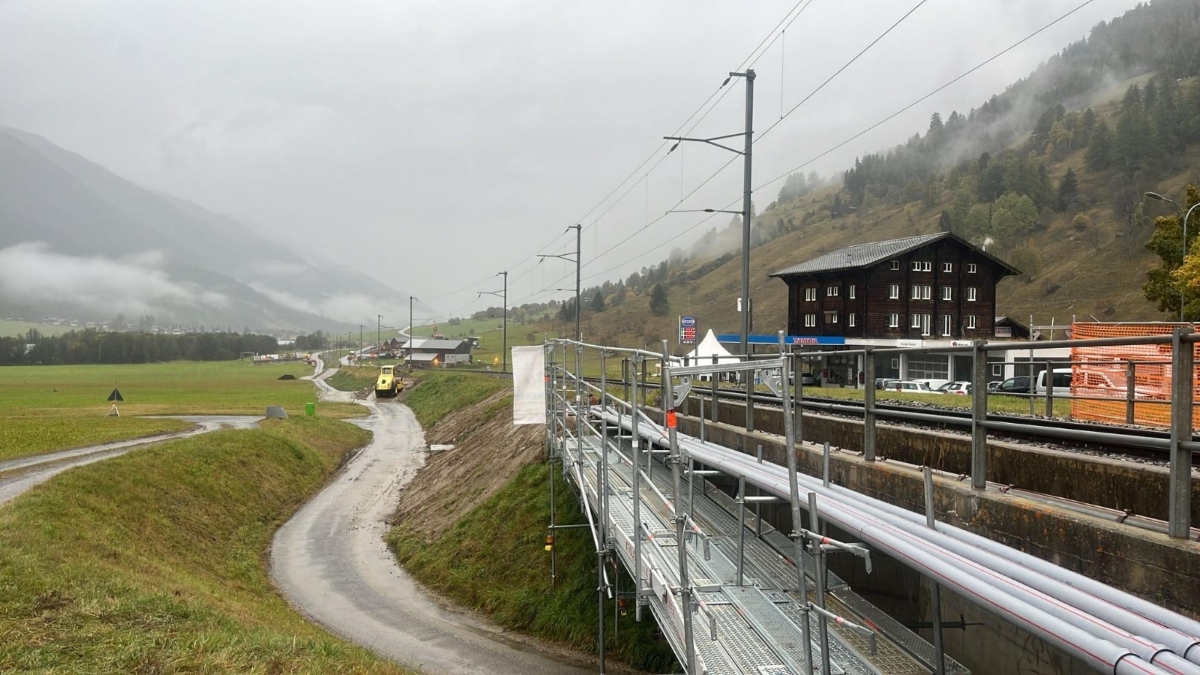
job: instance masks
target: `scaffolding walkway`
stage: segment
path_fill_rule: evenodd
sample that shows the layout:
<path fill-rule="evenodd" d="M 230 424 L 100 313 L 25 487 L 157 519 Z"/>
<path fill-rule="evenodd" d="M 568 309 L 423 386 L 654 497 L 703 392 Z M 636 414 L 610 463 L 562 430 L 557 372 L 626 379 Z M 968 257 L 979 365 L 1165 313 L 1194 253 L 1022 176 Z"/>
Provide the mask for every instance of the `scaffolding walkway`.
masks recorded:
<path fill-rule="evenodd" d="M 706 480 L 701 472 L 689 472 L 680 500 L 688 502 L 689 525 L 685 531 L 688 601 L 680 591 L 680 556 L 672 473 L 664 461 L 667 451 L 653 446 L 636 448 L 631 435 L 606 426 L 603 419 L 618 415 L 616 408 L 592 406 L 577 411 L 569 396 L 560 396 L 553 422 L 548 426 L 552 455 L 561 460 L 560 473 L 578 490 L 600 549 L 614 554 L 638 584 L 637 614 L 648 608 L 682 664 L 687 664 L 688 629 L 692 631 L 694 673 L 742 675 L 800 675 L 805 673 L 804 622 L 809 619 L 812 673 L 824 673 L 816 614 L 804 613 L 792 558 L 793 543 L 743 505 L 742 574 L 739 582 L 738 502 Z M 837 576 L 827 572 L 826 610 L 852 622 L 874 627 L 874 640 L 829 620 L 829 673 L 850 675 L 933 673 L 932 645 L 859 597 Z M 808 601 L 815 602 L 816 567 L 811 556 L 803 555 L 809 583 Z M 962 666 L 948 659 L 946 673 L 966 673 Z M 686 626 L 684 604 L 691 607 Z"/>

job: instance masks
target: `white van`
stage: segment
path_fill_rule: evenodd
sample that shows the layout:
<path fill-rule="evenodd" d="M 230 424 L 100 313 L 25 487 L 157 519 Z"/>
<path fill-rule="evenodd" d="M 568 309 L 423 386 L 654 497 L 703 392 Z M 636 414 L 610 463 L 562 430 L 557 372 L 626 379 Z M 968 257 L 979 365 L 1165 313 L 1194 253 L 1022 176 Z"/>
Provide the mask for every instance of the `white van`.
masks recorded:
<path fill-rule="evenodd" d="M 1071 391 L 1073 369 L 1069 367 L 1065 368 L 1056 368 L 1052 370 L 1053 376 L 1052 382 L 1055 395 L 1069 395 Z M 1047 371 L 1043 370 L 1038 375 L 1035 386 L 1035 395 L 1043 395 L 1046 393 L 1046 383 Z"/>

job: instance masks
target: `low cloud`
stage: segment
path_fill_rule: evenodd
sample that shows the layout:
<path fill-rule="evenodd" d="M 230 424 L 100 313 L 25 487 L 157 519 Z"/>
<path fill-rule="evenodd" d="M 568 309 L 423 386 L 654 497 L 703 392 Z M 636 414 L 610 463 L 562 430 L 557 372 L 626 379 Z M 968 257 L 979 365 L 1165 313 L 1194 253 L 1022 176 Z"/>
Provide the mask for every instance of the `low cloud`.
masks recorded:
<path fill-rule="evenodd" d="M 253 289 L 275 302 L 290 308 L 311 313 L 321 317 L 348 324 L 360 324 L 375 326 L 377 315 L 383 314 L 385 326 L 406 326 L 408 322 L 408 303 L 400 303 L 362 294 L 338 294 L 307 298 L 302 298 L 284 291 L 280 291 L 262 283 L 250 283 Z"/>
<path fill-rule="evenodd" d="M 41 302 L 78 305 L 95 312 L 124 313 L 132 316 L 155 313 L 168 313 L 174 309 L 203 307 L 220 308 L 227 305 L 228 300 L 222 295 L 204 290 L 193 284 L 172 280 L 167 272 L 162 269 L 163 259 L 158 252 L 144 252 L 116 259 L 101 256 L 79 257 L 53 252 L 47 244 L 40 242 L 27 242 L 0 250 L 0 295 L 10 300 L 31 303 Z"/>

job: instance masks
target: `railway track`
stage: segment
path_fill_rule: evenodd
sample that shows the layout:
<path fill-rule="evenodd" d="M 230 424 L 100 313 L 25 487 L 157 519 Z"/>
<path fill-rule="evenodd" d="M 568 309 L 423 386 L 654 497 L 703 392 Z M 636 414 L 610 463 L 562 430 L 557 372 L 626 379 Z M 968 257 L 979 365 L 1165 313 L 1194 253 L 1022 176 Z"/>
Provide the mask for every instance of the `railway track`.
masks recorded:
<path fill-rule="evenodd" d="M 1083 422 L 1053 418 L 997 413 L 988 413 L 987 422 L 1003 425 L 1014 425 L 1014 428 L 989 428 L 989 435 L 1023 442 L 1082 449 L 1104 454 L 1125 455 L 1165 462 L 1169 460 L 1169 450 L 1163 446 L 1170 442 L 1170 434 L 1167 430 Z M 968 431 L 971 424 L 971 411 L 933 405 L 916 406 L 878 401 L 874 407 L 876 417 L 918 427 L 955 431 Z M 863 402 L 850 399 L 806 396 L 802 400 L 802 408 L 850 418 L 864 419 Z M 755 407 L 780 409 L 780 398 L 768 393 L 752 394 Z M 741 404 L 745 399 L 745 390 L 732 388 L 719 388 L 716 393 L 719 399 Z M 712 391 L 706 388 L 695 388 L 692 393 L 708 398 Z M 648 389 L 659 389 L 659 384 L 648 382 L 643 385 Z M 609 386 L 624 386 L 621 380 L 609 380 Z M 600 378 L 583 378 L 597 384 Z M 1200 465 L 1193 453 L 1193 465 Z"/>

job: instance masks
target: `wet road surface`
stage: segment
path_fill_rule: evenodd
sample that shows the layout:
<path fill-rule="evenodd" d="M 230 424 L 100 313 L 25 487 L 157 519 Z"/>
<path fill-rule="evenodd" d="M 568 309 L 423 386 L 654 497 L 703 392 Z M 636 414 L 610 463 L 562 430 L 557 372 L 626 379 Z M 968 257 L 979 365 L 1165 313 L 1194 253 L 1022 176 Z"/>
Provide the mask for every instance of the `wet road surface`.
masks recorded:
<path fill-rule="evenodd" d="M 393 513 L 401 490 L 424 463 L 422 431 L 411 411 L 403 405 L 387 403 L 374 406 L 375 415 L 356 423 L 374 432 L 374 441 L 350 461 L 338 477 L 277 532 L 271 552 L 272 576 L 284 595 L 304 613 L 327 628 L 402 664 L 423 668 L 426 672 L 450 675 L 488 673 L 507 675 L 591 674 L 594 669 L 549 655 L 471 616 L 445 608 L 423 591 L 398 564 L 383 540 L 388 528 L 385 520 Z"/>

